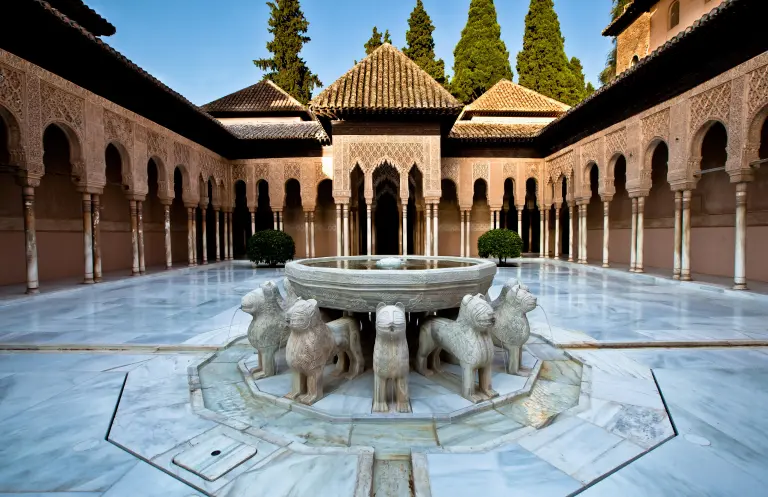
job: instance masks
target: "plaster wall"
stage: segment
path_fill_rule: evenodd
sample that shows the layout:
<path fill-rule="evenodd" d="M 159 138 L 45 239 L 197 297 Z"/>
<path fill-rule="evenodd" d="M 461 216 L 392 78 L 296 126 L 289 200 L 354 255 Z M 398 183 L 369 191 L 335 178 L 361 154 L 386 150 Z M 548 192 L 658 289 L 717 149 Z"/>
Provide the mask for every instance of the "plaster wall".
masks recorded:
<path fill-rule="evenodd" d="M 692 25 L 698 19 L 720 4 L 723 0 L 679 0 L 680 7 L 679 12 L 679 23 L 674 27 L 670 29 L 669 25 L 670 21 L 670 8 L 674 0 L 661 0 L 651 9 L 650 38 L 649 53 L 653 51 L 681 32 Z"/>

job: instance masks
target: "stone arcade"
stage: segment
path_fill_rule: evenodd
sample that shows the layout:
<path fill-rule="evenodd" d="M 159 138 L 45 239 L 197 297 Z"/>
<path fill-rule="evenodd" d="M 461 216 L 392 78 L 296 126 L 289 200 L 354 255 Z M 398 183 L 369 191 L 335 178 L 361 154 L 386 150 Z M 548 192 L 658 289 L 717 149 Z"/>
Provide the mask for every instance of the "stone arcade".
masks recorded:
<path fill-rule="evenodd" d="M 618 39 L 620 76 L 573 109 L 506 80 L 465 107 L 392 45 L 383 45 L 304 106 L 267 80 L 200 107 L 194 106 L 102 42 L 115 28 L 87 8 L 65 13 L 42 1 L 30 0 L 2 8 L 16 21 L 3 30 L 0 45 L 0 180 L 5 215 L 0 234 L 7 270 L 0 275 L 0 284 L 26 283 L 28 293 L 37 293 L 40 282 L 80 276 L 85 283 L 99 282 L 105 272 L 144 274 L 147 267 L 202 264 L 244 256 L 246 237 L 258 229 L 282 229 L 295 237 L 298 257 L 378 254 L 475 256 L 477 237 L 491 227 L 505 227 L 521 232 L 525 252 L 587 264 L 616 265 L 638 273 L 648 268 L 687 281 L 695 274 L 731 277 L 735 288 L 745 289 L 747 278 L 768 282 L 768 268 L 759 255 L 767 242 L 765 189 L 768 100 L 768 63 L 762 42 L 746 35 L 762 7 L 746 0 L 712 1 L 694 14 L 684 9 L 684 23 L 701 17 L 688 31 L 682 24 L 661 35 L 662 8 L 649 17 L 653 2 L 637 2 L 605 31 Z M 58 42 L 47 44 L 22 29 L 33 23 Z M 100 60 L 99 65 L 63 64 L 76 51 L 81 61 Z"/>

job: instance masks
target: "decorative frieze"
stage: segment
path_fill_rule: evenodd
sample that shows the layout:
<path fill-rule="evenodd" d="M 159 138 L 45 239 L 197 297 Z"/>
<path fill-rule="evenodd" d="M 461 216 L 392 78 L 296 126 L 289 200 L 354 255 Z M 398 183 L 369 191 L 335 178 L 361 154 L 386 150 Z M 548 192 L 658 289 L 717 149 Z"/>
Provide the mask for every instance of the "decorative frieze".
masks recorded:
<path fill-rule="evenodd" d="M 24 96 L 24 74 L 20 71 L 14 69 L 4 64 L 0 64 L 0 102 L 16 114 L 18 119 L 23 120 Z"/>
<path fill-rule="evenodd" d="M 693 96 L 690 100 L 690 114 L 689 129 L 692 135 L 706 122 L 712 120 L 718 120 L 728 125 L 731 99 L 731 81 L 725 83 Z"/>
<path fill-rule="evenodd" d="M 43 122 L 47 124 L 54 121 L 66 124 L 79 134 L 80 137 L 84 136 L 84 107 L 85 103 L 84 99 L 72 94 L 66 92 L 44 82 L 41 85 L 41 93 L 40 97 Z"/>
<path fill-rule="evenodd" d="M 647 145 L 649 141 L 655 138 L 660 138 L 667 142 L 668 142 L 670 118 L 670 112 L 669 107 L 642 119 L 641 123 L 641 127 L 643 138 L 643 144 Z"/>

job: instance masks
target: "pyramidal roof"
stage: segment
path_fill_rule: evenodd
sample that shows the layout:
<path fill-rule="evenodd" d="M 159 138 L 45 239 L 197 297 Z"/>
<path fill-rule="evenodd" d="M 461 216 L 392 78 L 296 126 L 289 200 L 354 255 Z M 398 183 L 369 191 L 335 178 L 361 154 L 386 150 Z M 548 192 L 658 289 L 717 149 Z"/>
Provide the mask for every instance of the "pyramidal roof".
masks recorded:
<path fill-rule="evenodd" d="M 533 90 L 524 87 L 506 79 L 502 79 L 464 109 L 464 117 L 468 118 L 471 114 L 478 115 L 528 115 L 557 117 L 569 110 L 570 106 L 541 94 Z"/>
<path fill-rule="evenodd" d="M 218 113 L 251 113 L 266 114 L 274 112 L 307 112 L 307 108 L 284 90 L 270 80 L 264 79 L 258 83 L 213 101 L 200 107 L 204 111 L 214 115 Z"/>
<path fill-rule="evenodd" d="M 310 109 L 317 114 L 332 117 L 359 114 L 411 114 L 434 115 L 457 115 L 463 106 L 439 83 L 402 52 L 390 44 L 385 43 L 357 64 L 339 79 L 325 89 L 310 102 Z"/>

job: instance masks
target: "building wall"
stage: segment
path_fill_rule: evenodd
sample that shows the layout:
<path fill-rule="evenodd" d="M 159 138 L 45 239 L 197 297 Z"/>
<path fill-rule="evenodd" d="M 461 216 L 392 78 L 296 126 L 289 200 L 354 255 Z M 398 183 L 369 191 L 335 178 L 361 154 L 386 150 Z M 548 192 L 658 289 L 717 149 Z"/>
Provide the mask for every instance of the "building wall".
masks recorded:
<path fill-rule="evenodd" d="M 690 26 L 701 17 L 720 4 L 723 0 L 661 0 L 648 11 L 639 16 L 635 21 L 616 37 L 617 47 L 617 74 L 622 73 L 631 66 L 632 57 L 637 56 L 639 60 L 645 57 Z M 679 1 L 680 7 L 679 23 L 674 27 L 670 28 L 670 9 L 673 1 Z"/>

